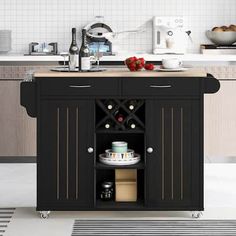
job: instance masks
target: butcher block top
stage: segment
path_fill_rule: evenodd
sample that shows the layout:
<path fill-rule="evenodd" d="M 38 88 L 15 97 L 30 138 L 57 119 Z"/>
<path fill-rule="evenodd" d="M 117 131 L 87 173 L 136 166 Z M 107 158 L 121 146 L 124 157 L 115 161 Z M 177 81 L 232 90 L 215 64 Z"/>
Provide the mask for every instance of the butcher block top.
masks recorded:
<path fill-rule="evenodd" d="M 46 77 L 76 77 L 127 77 L 204 77 L 208 76 L 204 69 L 196 68 L 189 68 L 189 70 L 180 72 L 170 72 L 150 71 L 145 71 L 131 72 L 127 70 L 129 69 L 121 69 L 109 70 L 101 72 L 65 72 L 45 71 L 35 72 L 33 77 L 41 77 L 39 78 Z"/>

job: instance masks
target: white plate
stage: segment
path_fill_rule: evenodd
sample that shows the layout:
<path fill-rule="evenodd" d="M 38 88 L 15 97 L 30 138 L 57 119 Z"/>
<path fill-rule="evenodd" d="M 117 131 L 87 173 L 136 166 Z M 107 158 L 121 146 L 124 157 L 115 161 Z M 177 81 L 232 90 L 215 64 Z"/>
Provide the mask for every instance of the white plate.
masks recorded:
<path fill-rule="evenodd" d="M 166 68 L 158 68 L 157 71 L 168 72 L 177 72 L 186 71 L 190 69 L 188 68 L 181 67 L 181 68 L 168 69 Z"/>
<path fill-rule="evenodd" d="M 105 152 L 104 154 L 100 154 L 99 157 L 99 161 L 104 164 L 109 165 L 132 165 L 137 163 L 141 160 L 141 156 L 140 155 L 135 153 L 134 156 L 135 157 L 127 158 L 116 158 L 106 157 L 106 156 Z"/>

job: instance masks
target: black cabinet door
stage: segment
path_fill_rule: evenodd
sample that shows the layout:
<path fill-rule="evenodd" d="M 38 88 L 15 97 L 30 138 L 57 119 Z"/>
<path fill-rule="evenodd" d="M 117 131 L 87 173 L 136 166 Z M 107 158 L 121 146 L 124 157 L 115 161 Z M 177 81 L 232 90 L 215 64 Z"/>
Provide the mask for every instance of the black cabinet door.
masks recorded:
<path fill-rule="evenodd" d="M 203 204 L 202 188 L 203 184 L 202 175 L 203 162 L 202 147 L 202 113 L 201 115 L 202 106 L 200 100 L 148 100 L 146 108 L 146 139 L 147 148 L 152 146 L 153 150 L 152 154 L 147 152 L 146 163 L 147 161 L 146 182 L 146 202 L 148 207 L 152 207 L 157 209 L 170 210 L 202 210 Z"/>
<path fill-rule="evenodd" d="M 76 101 L 42 100 L 40 104 L 40 112 L 38 120 L 38 158 L 37 162 L 38 166 L 38 193 L 37 206 L 38 210 L 73 210 L 84 209 L 93 207 L 94 201 L 93 193 L 94 189 L 94 154 L 91 148 L 88 152 L 88 147 L 94 148 L 94 102 L 82 100 Z"/>

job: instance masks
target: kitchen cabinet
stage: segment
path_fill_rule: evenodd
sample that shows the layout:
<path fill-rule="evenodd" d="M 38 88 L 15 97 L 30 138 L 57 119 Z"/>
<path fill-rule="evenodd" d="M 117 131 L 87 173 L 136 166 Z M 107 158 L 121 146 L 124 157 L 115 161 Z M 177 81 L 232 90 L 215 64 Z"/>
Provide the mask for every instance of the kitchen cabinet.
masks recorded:
<path fill-rule="evenodd" d="M 28 114 L 33 117 L 37 117 L 37 211 L 64 210 L 184 210 L 203 211 L 203 93 L 216 93 L 219 88 L 219 82 L 209 75 L 187 77 L 183 72 L 183 76 L 164 78 L 165 73 L 159 74 L 156 78 L 152 72 L 116 74 L 102 72 L 102 74 L 94 73 L 80 73 L 64 74 L 65 78 L 56 76 L 59 74 L 35 73 L 35 81 L 21 83 L 21 104 L 26 107 Z M 103 181 L 115 181 L 115 169 L 135 169 L 137 173 L 137 201 L 131 202 L 116 202 L 115 198 L 109 201 L 102 201 L 99 196 L 99 189 Z M 127 142 L 129 147 L 140 155 L 140 161 L 132 165 L 107 165 L 99 161 L 99 155 L 109 148 L 112 141 L 121 140 Z M 131 129 L 126 125 L 131 117 L 137 124 L 136 129 Z M 132 100 L 136 100 L 136 108 L 130 112 L 127 106 Z M 117 110 L 124 115 L 124 121 L 118 122 L 116 118 Z M 114 109 L 109 111 L 106 106 L 108 100 L 115 104 Z M 113 124 L 110 129 L 105 129 L 104 123 L 111 120 Z"/>
<path fill-rule="evenodd" d="M 28 116 L 25 112 L 25 109 L 19 104 L 20 98 L 20 81 L 14 80 L 7 80 L 1 81 L 0 79 L 0 128 L 1 132 L 0 139 L 0 156 L 7 156 L 11 157 L 22 156 L 36 156 L 36 119 Z"/>
<path fill-rule="evenodd" d="M 151 100 L 147 102 L 147 120 L 146 129 L 147 143 L 153 148 L 153 152 L 147 154 L 147 202 L 150 207 L 154 206 L 163 209 L 187 209 L 193 207 L 202 208 L 202 169 L 203 161 L 202 154 L 201 141 L 195 137 L 201 137 L 202 123 L 200 111 L 202 106 L 199 101 L 191 100 Z"/>
<path fill-rule="evenodd" d="M 9 157 L 9 161 L 14 160 L 14 161 L 21 160 L 21 157 L 36 157 L 36 119 L 31 117 L 27 115 L 24 108 L 20 104 L 20 84 L 26 77 L 26 75 L 35 70 L 41 70 L 50 67 L 50 65 L 17 65 L 17 61 L 14 65 L 10 63 L 5 63 L 0 65 L 0 129 L 1 133 L 0 140 L 0 157 Z"/>
<path fill-rule="evenodd" d="M 208 162 L 235 162 L 236 153 L 236 149 L 234 143 L 236 136 L 236 126 L 235 119 L 236 115 L 234 107 L 236 106 L 235 90 L 236 88 L 236 79 L 235 77 L 236 69 L 235 65 L 229 65 L 225 66 L 206 66 L 205 69 L 207 72 L 213 74 L 215 78 L 219 80 L 221 84 L 221 88 L 219 92 L 213 96 L 210 94 L 206 94 L 204 97 L 204 125 L 205 129 L 204 136 L 204 155 Z"/>
<path fill-rule="evenodd" d="M 37 208 L 55 209 L 59 208 L 65 210 L 74 209 L 92 208 L 94 203 L 93 193 L 94 189 L 93 168 L 94 152 L 88 153 L 88 148 L 94 148 L 94 102 L 85 100 L 69 101 L 61 101 L 43 100 L 40 104 L 40 120 L 38 130 L 39 144 L 38 148 L 39 152 L 37 163 L 38 163 L 38 181 L 37 185 L 38 199 Z"/>
<path fill-rule="evenodd" d="M 221 88 L 219 92 L 213 96 L 212 94 L 206 94 L 204 100 L 205 108 L 205 116 L 204 120 L 205 128 L 204 142 L 205 152 L 205 156 L 210 158 L 210 160 L 214 162 L 214 158 L 215 159 L 221 158 L 221 160 L 226 162 L 231 160 L 229 159 L 236 156 L 236 148 L 234 140 L 236 140 L 236 109 L 235 111 L 236 103 L 235 95 L 236 87 L 236 80 L 231 80 L 225 79 L 220 81 L 221 85 Z"/>

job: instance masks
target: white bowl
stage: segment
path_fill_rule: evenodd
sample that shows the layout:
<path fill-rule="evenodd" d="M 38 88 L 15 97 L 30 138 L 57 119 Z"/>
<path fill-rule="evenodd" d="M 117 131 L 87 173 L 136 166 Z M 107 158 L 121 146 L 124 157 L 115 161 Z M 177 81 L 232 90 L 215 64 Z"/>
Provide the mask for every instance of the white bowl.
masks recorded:
<path fill-rule="evenodd" d="M 236 32 L 231 31 L 221 32 L 216 32 L 208 30 L 207 32 L 206 30 L 206 35 L 211 42 L 217 45 L 228 46 L 234 44 L 236 41 Z"/>

